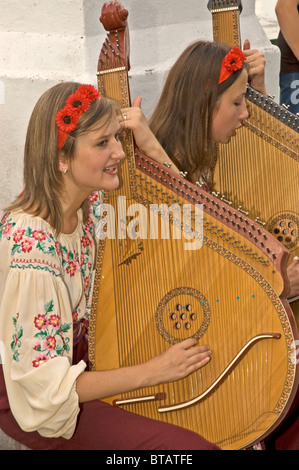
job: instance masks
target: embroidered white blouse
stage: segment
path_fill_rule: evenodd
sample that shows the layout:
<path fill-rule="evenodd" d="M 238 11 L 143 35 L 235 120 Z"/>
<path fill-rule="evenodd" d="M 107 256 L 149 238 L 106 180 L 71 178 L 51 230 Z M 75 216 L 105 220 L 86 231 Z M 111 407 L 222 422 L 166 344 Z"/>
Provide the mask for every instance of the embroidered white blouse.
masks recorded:
<path fill-rule="evenodd" d="M 73 334 L 73 322 L 88 316 L 88 312 L 91 302 L 92 281 L 95 261 L 94 221 L 91 213 L 87 224 L 83 225 L 81 209 L 78 213 L 78 225 L 75 231 L 69 235 L 61 234 L 57 237 L 49 224 L 39 217 L 33 217 L 19 210 L 5 216 L 0 225 L 0 340 L 4 346 L 3 369 L 8 396 L 12 413 L 22 429 L 26 431 L 38 431 L 43 437 L 58 437 L 71 438 L 75 429 L 79 406 L 78 396 L 76 392 L 76 379 L 84 371 L 86 364 L 82 361 L 76 365 L 72 365 Z M 98 195 L 93 195 L 93 210 L 99 204 Z"/>

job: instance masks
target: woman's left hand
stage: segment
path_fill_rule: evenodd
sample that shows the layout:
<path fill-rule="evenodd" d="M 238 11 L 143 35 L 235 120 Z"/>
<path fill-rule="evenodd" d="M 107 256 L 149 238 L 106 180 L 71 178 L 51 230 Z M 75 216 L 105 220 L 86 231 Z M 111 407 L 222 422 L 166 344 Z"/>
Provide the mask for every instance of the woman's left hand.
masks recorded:
<path fill-rule="evenodd" d="M 266 61 L 264 56 L 261 52 L 256 49 L 251 49 L 249 40 L 245 40 L 243 47 L 243 52 L 246 57 L 246 60 L 249 65 L 249 78 L 251 86 L 258 91 L 266 95 L 267 94 L 265 82 L 265 69 Z"/>
<path fill-rule="evenodd" d="M 129 108 L 122 108 L 120 118 L 120 123 L 123 129 L 128 129 L 132 130 L 134 135 L 135 141 L 139 149 L 144 153 L 150 157 L 149 153 L 153 147 L 159 143 L 153 134 L 150 129 L 146 118 L 141 109 L 142 97 L 138 96 L 133 102 L 133 106 Z"/>
<path fill-rule="evenodd" d="M 171 164 L 171 170 L 179 174 L 179 172 L 166 153 L 163 148 L 154 135 L 149 127 L 147 120 L 141 109 L 142 97 L 139 96 L 134 99 L 132 107 L 122 109 L 120 117 L 119 117 L 121 126 L 124 130 L 128 129 L 132 130 L 135 140 L 137 146 L 142 153 L 161 164 L 166 162 Z"/>

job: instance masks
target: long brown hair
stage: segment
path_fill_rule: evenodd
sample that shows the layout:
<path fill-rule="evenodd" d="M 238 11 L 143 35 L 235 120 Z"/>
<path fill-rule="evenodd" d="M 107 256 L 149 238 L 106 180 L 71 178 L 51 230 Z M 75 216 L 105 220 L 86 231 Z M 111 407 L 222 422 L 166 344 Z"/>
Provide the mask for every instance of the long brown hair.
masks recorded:
<path fill-rule="evenodd" d="M 150 120 L 151 129 L 171 159 L 180 170 L 188 173 L 187 178 L 195 182 L 206 170 L 210 168 L 214 157 L 214 143 L 212 137 L 212 122 L 213 112 L 220 96 L 238 77 L 243 67 L 218 86 L 218 83 L 222 60 L 232 47 L 223 44 L 206 41 L 197 41 L 187 47 L 177 60 L 169 72 L 159 100 Z"/>
<path fill-rule="evenodd" d="M 74 82 L 67 82 L 56 85 L 44 93 L 38 101 L 33 111 L 28 126 L 24 154 L 24 191 L 5 211 L 21 209 L 27 212 L 46 219 L 58 234 L 61 230 L 63 217 L 61 203 L 64 193 L 64 183 L 62 174 L 59 168 L 59 155 L 57 146 L 58 136 L 55 118 L 58 111 L 63 108 L 67 99 L 71 94 L 75 93 L 81 84 Z M 111 119 L 119 113 L 119 109 L 116 103 L 105 98 L 99 98 L 92 102 L 89 109 L 83 113 L 75 130 L 70 133 L 61 151 L 66 159 L 73 160 L 76 146 L 76 137 L 85 133 L 100 119 L 103 126 L 109 123 Z M 87 203 L 83 204 L 84 220 L 87 216 Z M 104 117 L 108 118 L 103 121 Z"/>

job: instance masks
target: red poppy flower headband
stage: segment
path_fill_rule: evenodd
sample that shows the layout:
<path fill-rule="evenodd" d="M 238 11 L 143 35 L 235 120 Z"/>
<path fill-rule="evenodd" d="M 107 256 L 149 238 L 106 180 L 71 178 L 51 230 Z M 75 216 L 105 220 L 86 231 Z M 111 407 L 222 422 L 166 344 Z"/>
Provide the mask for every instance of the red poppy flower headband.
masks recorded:
<path fill-rule="evenodd" d="M 231 75 L 236 71 L 240 70 L 241 69 L 246 58 L 244 54 L 241 49 L 237 47 L 233 47 L 227 54 L 223 59 L 218 84 L 222 83 L 224 81 Z"/>
<path fill-rule="evenodd" d="M 77 127 L 79 119 L 83 113 L 87 111 L 94 100 L 101 97 L 100 93 L 98 92 L 96 88 L 91 85 L 81 85 L 78 89 L 74 94 L 70 95 L 66 102 L 64 107 L 56 115 L 56 122 L 58 129 L 58 152 L 62 149 L 69 134 Z"/>

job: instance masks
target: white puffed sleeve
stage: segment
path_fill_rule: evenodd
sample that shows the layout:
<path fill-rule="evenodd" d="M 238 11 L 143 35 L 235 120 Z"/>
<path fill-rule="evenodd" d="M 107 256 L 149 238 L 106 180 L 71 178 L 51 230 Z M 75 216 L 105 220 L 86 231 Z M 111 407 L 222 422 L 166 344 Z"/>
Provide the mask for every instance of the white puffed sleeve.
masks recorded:
<path fill-rule="evenodd" d="M 79 402 L 76 390 L 76 379 L 84 371 L 86 364 L 82 361 L 76 365 L 72 365 L 73 327 L 72 316 L 73 307 L 70 300 L 70 295 L 62 275 L 60 260 L 56 252 L 48 248 L 51 244 L 41 251 L 34 246 L 28 251 L 14 250 L 12 237 L 2 237 L 0 244 L 0 257 L 1 261 L 0 274 L 0 338 L 5 348 L 3 370 L 10 406 L 13 414 L 22 429 L 26 431 L 38 431 L 43 437 L 58 437 L 71 438 L 75 429 L 79 407 Z M 30 243 L 30 237 L 23 238 L 23 243 Z"/>

